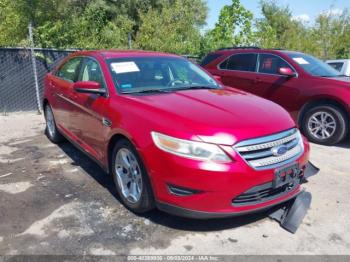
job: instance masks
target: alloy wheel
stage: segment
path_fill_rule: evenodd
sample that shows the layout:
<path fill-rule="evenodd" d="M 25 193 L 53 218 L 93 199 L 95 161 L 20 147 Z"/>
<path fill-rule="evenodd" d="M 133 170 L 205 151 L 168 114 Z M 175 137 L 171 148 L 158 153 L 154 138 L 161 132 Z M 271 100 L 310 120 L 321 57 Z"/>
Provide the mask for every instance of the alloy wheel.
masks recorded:
<path fill-rule="evenodd" d="M 119 188 L 124 198 L 131 203 L 136 203 L 140 200 L 142 192 L 142 188 L 143 184 L 142 179 L 141 169 L 135 155 L 129 150 L 125 148 L 121 148 L 117 153 L 115 161 L 115 172 Z"/>
<path fill-rule="evenodd" d="M 337 126 L 335 118 L 329 113 L 327 112 L 322 111 L 320 112 L 316 112 L 312 115 L 311 116 L 308 121 L 308 129 L 309 131 L 315 138 L 320 139 L 327 139 L 331 137 L 335 133 Z"/>

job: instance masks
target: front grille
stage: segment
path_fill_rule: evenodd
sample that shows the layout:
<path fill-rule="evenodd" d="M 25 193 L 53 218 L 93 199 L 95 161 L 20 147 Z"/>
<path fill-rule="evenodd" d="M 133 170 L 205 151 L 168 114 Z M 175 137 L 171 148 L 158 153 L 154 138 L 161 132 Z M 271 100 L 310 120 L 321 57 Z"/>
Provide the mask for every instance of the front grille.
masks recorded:
<path fill-rule="evenodd" d="M 255 187 L 243 193 L 234 199 L 233 199 L 232 203 L 234 206 L 238 206 L 253 205 L 261 203 L 278 198 L 296 189 L 299 184 L 299 180 L 292 184 L 286 184 L 282 186 L 274 189 L 272 183 L 268 183 L 258 186 Z"/>
<path fill-rule="evenodd" d="M 247 163 L 256 170 L 269 169 L 275 168 L 283 165 L 296 159 L 303 153 L 304 149 L 303 145 L 302 138 L 299 131 L 295 128 L 293 129 L 276 134 L 268 136 L 247 140 L 240 142 L 233 147 Z M 276 152 L 282 146 L 285 152 L 280 153 Z"/>

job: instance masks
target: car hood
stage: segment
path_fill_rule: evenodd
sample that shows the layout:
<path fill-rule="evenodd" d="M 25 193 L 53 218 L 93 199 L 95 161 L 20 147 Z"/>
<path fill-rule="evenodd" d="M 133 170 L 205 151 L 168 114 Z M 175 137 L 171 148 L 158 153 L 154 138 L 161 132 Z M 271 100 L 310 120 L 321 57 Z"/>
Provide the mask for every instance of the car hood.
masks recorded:
<path fill-rule="evenodd" d="M 245 139 L 268 135 L 286 130 L 294 127 L 295 123 L 287 112 L 277 104 L 250 94 L 231 88 L 212 90 L 213 89 L 194 90 L 186 90 L 169 93 L 140 95 L 128 97 L 140 106 L 143 106 L 142 117 L 148 117 L 150 121 L 154 122 L 157 127 L 156 131 L 183 138 L 199 139 L 211 143 L 230 145 Z M 193 136 L 184 138 L 182 132 Z"/>

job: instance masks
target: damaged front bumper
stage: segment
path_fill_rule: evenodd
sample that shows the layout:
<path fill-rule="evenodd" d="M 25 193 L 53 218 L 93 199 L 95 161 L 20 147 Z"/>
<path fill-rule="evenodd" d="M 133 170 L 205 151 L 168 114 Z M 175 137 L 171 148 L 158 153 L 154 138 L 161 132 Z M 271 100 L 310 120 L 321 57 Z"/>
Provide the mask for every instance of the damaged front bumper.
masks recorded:
<path fill-rule="evenodd" d="M 281 227 L 292 233 L 295 233 L 301 224 L 311 204 L 312 197 L 311 193 L 307 192 L 303 190 L 299 193 L 297 197 L 285 203 L 281 207 L 270 214 L 269 217 L 279 222 Z M 302 179 L 302 183 L 306 183 L 308 178 L 315 175 L 319 172 L 319 169 L 312 164 L 313 163 L 308 162 L 304 171 L 304 174 Z"/>
<path fill-rule="evenodd" d="M 281 223 L 281 226 L 290 232 L 295 233 L 302 221 L 311 203 L 311 194 L 302 190 L 290 196 L 290 197 L 279 203 L 265 206 L 261 208 L 250 210 L 244 212 L 224 213 L 207 212 L 188 209 L 172 205 L 171 204 L 158 201 L 156 204 L 159 210 L 178 216 L 196 219 L 207 219 L 231 217 L 246 215 L 261 212 L 269 211 L 270 213 L 269 217 Z M 300 180 L 300 183 L 306 183 L 308 178 L 318 173 L 319 169 L 309 162 L 304 169 L 303 174 Z"/>

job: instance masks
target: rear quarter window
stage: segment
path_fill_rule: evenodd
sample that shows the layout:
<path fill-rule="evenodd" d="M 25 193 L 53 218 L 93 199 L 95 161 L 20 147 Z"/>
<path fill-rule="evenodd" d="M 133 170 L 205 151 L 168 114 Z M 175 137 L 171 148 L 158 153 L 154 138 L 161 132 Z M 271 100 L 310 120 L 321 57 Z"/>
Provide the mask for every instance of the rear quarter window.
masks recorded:
<path fill-rule="evenodd" d="M 218 54 L 212 53 L 214 54 L 209 54 L 202 60 L 200 64 L 201 66 L 205 66 L 207 65 L 221 56 L 222 55 Z"/>
<path fill-rule="evenodd" d="M 219 68 L 222 69 L 240 71 L 255 72 L 256 68 L 257 58 L 257 54 L 234 54 L 220 64 Z"/>

